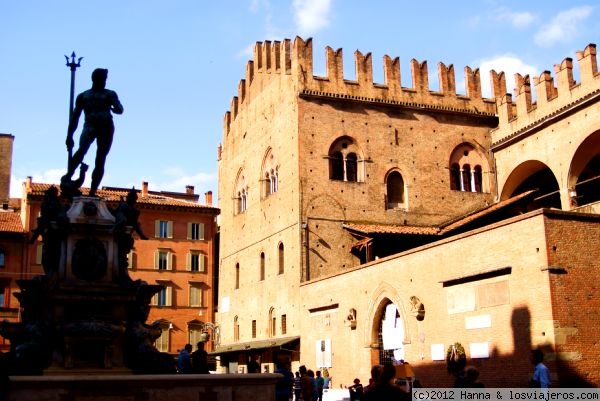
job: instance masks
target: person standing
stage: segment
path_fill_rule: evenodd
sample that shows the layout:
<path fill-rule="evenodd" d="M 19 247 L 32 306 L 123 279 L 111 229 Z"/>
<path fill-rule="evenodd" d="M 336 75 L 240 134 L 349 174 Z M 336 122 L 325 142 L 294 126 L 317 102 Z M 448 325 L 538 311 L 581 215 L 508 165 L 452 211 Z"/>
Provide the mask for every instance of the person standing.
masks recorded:
<path fill-rule="evenodd" d="M 348 387 L 350 394 L 350 401 L 356 401 L 361 400 L 361 398 L 363 394 L 363 389 L 364 391 L 362 384 L 360 383 L 360 379 L 356 378 L 355 378 L 352 385 Z"/>
<path fill-rule="evenodd" d="M 292 391 L 294 378 L 291 372 L 284 362 L 278 362 L 277 366 L 274 372 L 282 375 L 283 377 L 279 379 L 276 383 L 276 401 L 289 401 L 292 395 Z"/>
<path fill-rule="evenodd" d="M 192 372 L 198 374 L 209 374 L 208 363 L 208 354 L 204 348 L 204 342 L 201 341 L 197 343 L 197 349 L 191 355 L 192 368 Z"/>
<path fill-rule="evenodd" d="M 382 371 L 380 381 L 373 387 L 369 389 L 369 391 L 363 394 L 362 400 L 371 401 L 378 401 L 383 400 L 408 401 L 412 398 L 410 393 L 406 392 L 401 388 L 395 384 L 396 369 L 394 365 L 390 364 L 385 364 Z"/>
<path fill-rule="evenodd" d="M 296 371 L 295 376 L 293 380 L 294 401 L 300 401 L 302 398 L 302 386 L 300 372 Z"/>
<path fill-rule="evenodd" d="M 532 354 L 531 356 L 534 367 L 534 371 L 530 383 L 530 387 L 539 388 L 549 388 L 551 383 L 551 379 L 549 370 L 543 362 L 544 356 L 543 352 L 539 349 L 534 349 L 536 350 L 532 350 Z"/>
<path fill-rule="evenodd" d="M 186 344 L 182 350 L 180 351 L 177 363 L 179 373 L 186 374 L 192 373 L 192 365 L 191 358 L 190 354 L 193 348 L 191 344 Z"/>
<path fill-rule="evenodd" d="M 305 365 L 301 365 L 299 368 L 301 379 L 301 392 L 303 401 L 312 401 L 312 396 L 314 391 L 314 387 L 310 377 L 309 377 L 307 369 Z"/>
<path fill-rule="evenodd" d="M 317 401 L 322 401 L 324 385 L 324 379 L 321 374 L 321 371 L 317 370 L 316 373 L 316 377 L 317 397 Z"/>

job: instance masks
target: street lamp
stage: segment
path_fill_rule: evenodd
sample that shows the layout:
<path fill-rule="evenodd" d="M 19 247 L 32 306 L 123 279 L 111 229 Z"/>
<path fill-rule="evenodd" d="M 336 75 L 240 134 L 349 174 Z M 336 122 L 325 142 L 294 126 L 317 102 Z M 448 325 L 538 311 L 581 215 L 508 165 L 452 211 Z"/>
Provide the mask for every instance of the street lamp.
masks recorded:
<path fill-rule="evenodd" d="M 218 346 L 220 342 L 220 329 L 219 325 L 215 323 L 206 322 L 201 324 L 202 334 L 200 335 L 200 339 L 202 342 L 206 342 L 210 339 L 210 335 L 208 331 L 210 328 L 213 332 L 213 342 L 215 346 Z"/>

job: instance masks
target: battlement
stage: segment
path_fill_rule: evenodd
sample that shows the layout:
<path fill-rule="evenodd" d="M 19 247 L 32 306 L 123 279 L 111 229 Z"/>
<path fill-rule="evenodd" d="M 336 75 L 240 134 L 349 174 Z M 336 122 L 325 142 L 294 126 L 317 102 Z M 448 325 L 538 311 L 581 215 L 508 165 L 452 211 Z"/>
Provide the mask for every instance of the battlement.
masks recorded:
<path fill-rule="evenodd" d="M 499 119 L 499 125 L 492 133 L 493 148 L 498 148 L 506 146 L 516 140 L 520 134 L 535 128 L 544 126 L 546 122 L 562 113 L 571 112 L 575 108 L 581 107 L 600 98 L 600 75 L 597 68 L 596 51 L 596 44 L 590 44 L 583 50 L 576 53 L 579 68 L 580 82 L 576 82 L 573 75 L 573 58 L 566 58 L 559 64 L 554 64 L 554 69 L 557 85 L 550 71 L 546 70 L 533 79 L 533 88 L 535 92 L 535 103 L 532 98 L 531 78 L 527 75 L 515 74 L 515 91 L 516 103 L 512 99 L 510 93 L 497 99 L 497 111 Z"/>
<path fill-rule="evenodd" d="M 313 56 L 312 39 L 304 40 L 298 37 L 292 40 L 257 42 L 254 48 L 254 58 L 247 63 L 245 79 L 240 80 L 238 87 L 238 95 L 233 97 L 230 109 L 224 116 L 224 132 L 228 133 L 231 124 L 245 105 L 262 92 L 266 86 L 279 79 L 279 83 L 290 81 L 301 97 L 320 97 L 346 99 L 362 102 L 392 104 L 410 108 L 444 110 L 450 112 L 466 113 L 475 116 L 494 116 L 496 112 L 495 99 L 506 95 L 506 82 L 503 73 L 499 74 L 492 71 L 489 76 L 492 82 L 493 99 L 484 99 L 482 95 L 479 69 L 464 67 L 465 87 L 465 95 L 457 95 L 454 65 L 438 64 L 439 90 L 430 89 L 427 60 L 420 62 L 414 59 L 410 60 L 412 87 L 401 87 L 400 61 L 398 57 L 393 58 L 387 55 L 383 56 L 384 83 L 374 83 L 373 78 L 372 54 L 355 51 L 356 80 L 344 79 L 343 62 L 343 50 L 326 47 L 326 77 L 313 76 Z"/>

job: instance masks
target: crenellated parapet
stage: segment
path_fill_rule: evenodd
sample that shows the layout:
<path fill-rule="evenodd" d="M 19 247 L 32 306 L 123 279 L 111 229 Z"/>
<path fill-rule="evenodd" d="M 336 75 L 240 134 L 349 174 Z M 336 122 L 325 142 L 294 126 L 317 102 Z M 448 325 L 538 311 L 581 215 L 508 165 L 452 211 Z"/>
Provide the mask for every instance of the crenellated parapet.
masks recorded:
<path fill-rule="evenodd" d="M 230 109 L 225 113 L 224 120 L 224 129 L 226 134 L 229 130 L 230 124 L 237 116 L 239 112 L 249 101 L 260 93 L 266 84 L 275 79 L 291 79 L 291 42 L 288 38 L 283 41 L 273 41 L 257 42 L 254 47 L 254 55 L 252 60 L 247 62 L 245 78 L 240 80 L 238 87 L 238 94 L 232 98 Z"/>
<path fill-rule="evenodd" d="M 372 54 L 368 53 L 364 54 L 358 50 L 354 52 L 355 66 L 355 79 L 351 80 L 344 77 L 343 64 L 343 50 L 326 47 L 326 75 L 322 77 L 313 75 L 313 51 L 311 38 L 305 41 L 300 38 L 296 38 L 293 45 L 292 64 L 292 74 L 297 78 L 300 96 L 335 98 L 351 101 L 392 104 L 411 108 L 444 110 L 486 116 L 495 114 L 494 100 L 482 98 L 479 71 L 466 67 L 464 71 L 465 75 L 465 95 L 457 94 L 455 70 L 453 65 L 438 64 L 439 91 L 430 87 L 428 65 L 427 61 L 418 61 L 414 59 L 410 61 L 412 83 L 412 87 L 402 87 L 399 57 L 393 58 L 388 55 L 383 56 L 384 83 L 374 83 L 373 77 Z"/>
<path fill-rule="evenodd" d="M 493 99 L 482 98 L 480 71 L 465 67 L 464 72 L 465 88 L 463 94 L 457 94 L 455 70 L 453 65 L 438 64 L 439 90 L 430 88 L 427 61 L 410 60 L 412 87 L 402 87 L 399 57 L 393 58 L 387 55 L 383 56 L 384 83 L 374 83 L 373 78 L 373 66 L 371 53 L 364 54 L 358 50 L 354 53 L 355 63 L 355 79 L 346 79 L 344 75 L 343 62 L 343 50 L 326 47 L 326 76 L 315 76 L 313 70 L 313 43 L 311 38 L 304 40 L 298 36 L 293 40 L 256 42 L 253 59 L 247 63 L 245 79 L 241 80 L 238 86 L 238 94 L 232 98 L 230 110 L 225 114 L 224 123 L 225 135 L 229 132 L 230 125 L 242 110 L 268 86 L 277 81 L 288 81 L 295 90 L 295 95 L 307 98 L 333 98 L 345 101 L 353 101 L 371 103 L 379 103 L 423 110 L 428 109 L 480 116 L 487 118 L 496 114 L 495 99 L 500 98 L 506 94 L 506 86 L 503 74 L 491 73 Z"/>
<path fill-rule="evenodd" d="M 499 126 L 492 131 L 493 148 L 499 149 L 512 143 L 528 133 L 543 127 L 548 123 L 564 113 L 570 113 L 592 102 L 597 102 L 600 98 L 600 75 L 597 68 L 596 49 L 596 44 L 589 44 L 584 50 L 576 52 L 580 78 L 580 82 L 576 82 L 573 73 L 573 58 L 566 58 L 559 64 L 554 65 L 554 79 L 548 69 L 533 79 L 533 94 L 530 75 L 515 74 L 515 102 L 510 94 L 497 98 L 497 103 Z"/>

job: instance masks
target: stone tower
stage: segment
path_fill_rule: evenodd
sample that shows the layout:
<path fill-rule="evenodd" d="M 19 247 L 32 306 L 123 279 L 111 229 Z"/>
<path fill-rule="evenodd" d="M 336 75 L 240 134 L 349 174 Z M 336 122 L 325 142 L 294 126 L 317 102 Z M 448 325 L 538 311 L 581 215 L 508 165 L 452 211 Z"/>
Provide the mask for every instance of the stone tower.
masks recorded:
<path fill-rule="evenodd" d="M 0 134 L 0 203 L 5 204 L 7 203 L 10 197 L 10 182 L 11 176 L 12 156 L 14 136 L 10 134 Z"/>
<path fill-rule="evenodd" d="M 255 316 L 237 315 L 239 327 L 256 325 L 256 331 L 279 335 L 272 319 L 292 321 L 297 313 L 291 306 L 279 307 L 287 302 L 280 295 L 255 301 L 252 295 L 263 286 L 269 287 L 272 280 L 287 289 L 287 299 L 294 299 L 301 283 L 346 271 L 362 264 L 417 245 L 444 223 L 493 203 L 496 190 L 490 147 L 490 129 L 496 127 L 495 99 L 482 99 L 479 71 L 465 67 L 465 95 L 457 94 L 454 66 L 438 65 L 439 91 L 429 87 L 427 62 L 411 61 L 413 87 L 402 87 L 399 59 L 385 56 L 383 62 L 385 82 L 373 82 L 371 55 L 355 51 L 356 77 L 352 80 L 344 78 L 342 50 L 326 49 L 326 77 L 313 76 L 312 40 L 297 39 L 278 42 L 260 42 L 255 46 L 253 59 L 247 63 L 246 73 L 224 119 L 223 143 L 219 150 L 219 205 L 221 209 L 221 259 L 220 264 L 221 298 L 235 295 L 237 310 L 256 310 Z M 374 246 L 368 233 L 375 230 L 378 235 L 415 234 L 411 244 L 388 240 Z M 492 76 L 496 98 L 507 92 L 503 76 Z M 231 312 L 222 316 L 225 325 L 236 316 Z M 260 327 L 260 322 L 271 322 L 268 327 Z"/>

